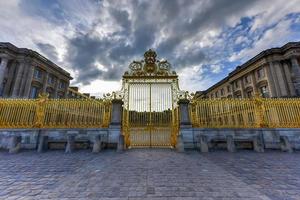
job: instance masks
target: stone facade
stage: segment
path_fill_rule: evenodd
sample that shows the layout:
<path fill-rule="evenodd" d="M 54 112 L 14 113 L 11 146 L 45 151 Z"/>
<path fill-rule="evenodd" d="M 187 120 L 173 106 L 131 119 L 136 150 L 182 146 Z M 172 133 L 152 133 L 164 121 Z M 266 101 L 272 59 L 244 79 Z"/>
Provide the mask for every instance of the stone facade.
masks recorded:
<path fill-rule="evenodd" d="M 67 98 L 73 99 L 71 98 L 82 99 L 88 99 L 90 98 L 95 99 L 95 96 L 90 96 L 90 94 L 88 93 L 80 93 L 78 87 L 70 86 L 68 89 L 68 93 Z"/>
<path fill-rule="evenodd" d="M 24 48 L 18 48 L 10 43 L 0 43 L 0 97 L 7 98 L 36 98 L 38 94 L 43 92 L 48 93 L 50 98 L 63 98 L 67 97 L 69 84 L 72 78 L 69 73 L 38 53 L 32 50 Z"/>
<path fill-rule="evenodd" d="M 239 66 L 226 77 L 222 80 L 206 90 L 207 91 L 199 91 L 195 94 L 197 98 L 243 98 L 252 97 L 257 93 L 261 94 L 264 97 L 300 97 L 300 42 L 291 42 L 279 48 L 274 48 L 266 50 L 257 55 L 245 63 L 241 66 Z"/>

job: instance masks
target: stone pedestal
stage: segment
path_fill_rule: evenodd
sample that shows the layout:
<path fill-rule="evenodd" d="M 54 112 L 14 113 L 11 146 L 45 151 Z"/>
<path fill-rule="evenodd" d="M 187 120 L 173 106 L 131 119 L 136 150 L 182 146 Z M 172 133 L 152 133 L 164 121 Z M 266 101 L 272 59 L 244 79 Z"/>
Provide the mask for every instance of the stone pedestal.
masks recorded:
<path fill-rule="evenodd" d="M 40 153 L 44 152 L 44 151 L 48 150 L 48 136 L 44 134 L 44 132 L 42 131 L 39 136 L 38 147 L 37 152 Z"/>
<path fill-rule="evenodd" d="M 207 136 L 203 135 L 200 135 L 199 138 L 200 148 L 201 152 L 205 153 L 208 152 L 209 152 L 208 143 L 208 141 Z"/>
<path fill-rule="evenodd" d="M 234 141 L 234 139 L 232 135 L 228 135 L 226 136 L 227 148 L 228 152 L 236 152 L 236 147 Z"/>
<path fill-rule="evenodd" d="M 10 137 L 8 149 L 9 149 L 9 153 L 18 153 L 21 147 L 21 136 L 11 135 Z"/>
<path fill-rule="evenodd" d="M 99 135 L 93 135 L 92 137 L 91 135 L 93 143 L 93 147 L 92 152 L 95 153 L 99 153 L 101 150 L 101 136 Z"/>
<path fill-rule="evenodd" d="M 74 152 L 75 148 L 75 134 L 73 133 L 67 133 L 67 143 L 65 151 L 65 153 L 70 153 Z"/>
<path fill-rule="evenodd" d="M 125 142 L 124 139 L 124 135 L 121 134 L 119 137 L 119 139 L 117 147 L 117 151 L 120 152 L 124 151 L 125 147 L 124 149 Z"/>
<path fill-rule="evenodd" d="M 287 136 L 280 136 L 280 144 L 281 150 L 285 152 L 292 153 L 293 151 L 293 150 L 292 146 Z"/>
<path fill-rule="evenodd" d="M 182 137 L 182 135 L 178 135 L 177 137 L 177 141 L 176 148 L 177 152 L 184 152 L 185 150 L 184 149 L 184 145 Z"/>
<path fill-rule="evenodd" d="M 255 151 L 258 152 L 262 152 L 260 153 L 264 152 L 264 150 L 263 137 L 261 133 L 259 133 L 255 138 L 254 136 L 253 142 L 253 146 Z"/>
<path fill-rule="evenodd" d="M 195 140 L 194 133 L 193 129 L 191 125 L 181 125 L 180 128 L 179 133 L 181 136 L 182 142 L 184 146 L 185 149 L 189 149 L 197 147 L 196 146 L 197 141 Z"/>

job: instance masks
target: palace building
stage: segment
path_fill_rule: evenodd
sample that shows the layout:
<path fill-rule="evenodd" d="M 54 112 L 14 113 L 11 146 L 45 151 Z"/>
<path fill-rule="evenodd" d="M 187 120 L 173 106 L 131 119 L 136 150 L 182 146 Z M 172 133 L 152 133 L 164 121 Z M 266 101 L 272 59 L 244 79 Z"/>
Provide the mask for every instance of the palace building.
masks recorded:
<path fill-rule="evenodd" d="M 67 97 L 69 84 L 72 79 L 69 73 L 35 51 L 25 48 L 18 48 L 10 43 L 0 43 L 0 97 L 7 98 L 36 98 L 39 93 L 48 93 L 50 98 L 63 98 Z"/>
<path fill-rule="evenodd" d="M 83 94 L 78 91 L 78 87 L 69 87 L 70 81 L 72 78 L 69 73 L 61 68 L 45 57 L 34 51 L 26 48 L 18 48 L 10 43 L 0 43 L 0 84 L 0 97 L 5 98 L 36 98 L 39 93 L 48 93 L 50 98 L 95 98 L 89 94 Z"/>
<path fill-rule="evenodd" d="M 261 94 L 264 97 L 300 97 L 300 42 L 290 42 L 279 48 L 274 48 L 268 49 L 260 53 L 242 65 L 239 66 L 226 77 L 206 90 L 196 92 L 196 98 L 249 98 L 253 97 L 255 93 Z"/>
<path fill-rule="evenodd" d="M 81 93 L 79 92 L 79 88 L 74 86 L 70 86 L 68 89 L 68 93 L 67 98 L 69 98 L 74 99 L 72 98 L 81 99 L 86 99 L 90 98 L 95 99 L 95 96 L 90 96 L 90 94 L 88 93 Z"/>

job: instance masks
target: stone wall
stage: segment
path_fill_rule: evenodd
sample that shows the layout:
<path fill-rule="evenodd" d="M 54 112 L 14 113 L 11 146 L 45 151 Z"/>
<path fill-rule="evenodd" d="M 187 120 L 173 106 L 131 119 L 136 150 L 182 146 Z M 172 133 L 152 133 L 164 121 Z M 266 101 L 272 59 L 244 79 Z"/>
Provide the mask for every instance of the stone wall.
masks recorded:
<path fill-rule="evenodd" d="M 95 135 L 99 135 L 101 138 L 101 142 L 106 144 L 106 146 L 117 146 L 119 140 L 120 134 L 121 136 L 120 128 L 114 128 L 84 129 L 0 129 L 0 148 L 5 149 L 9 149 L 12 141 L 12 137 L 19 137 L 21 140 L 20 145 L 21 149 L 38 149 L 39 138 L 43 136 L 47 136 L 47 141 L 50 145 L 50 143 L 65 143 L 66 145 L 68 139 L 68 135 L 73 135 L 75 138 L 75 142 L 80 142 L 84 143 L 85 142 L 92 145 L 94 143 L 94 139 L 93 139 Z"/>
<path fill-rule="evenodd" d="M 226 143 L 229 136 L 231 136 L 235 142 L 245 142 L 249 141 L 250 142 L 256 137 L 261 137 L 261 141 L 264 149 L 282 149 L 282 140 L 287 139 L 293 149 L 300 149 L 300 128 L 264 128 L 242 129 L 228 129 L 206 128 L 198 128 L 184 127 L 180 129 L 180 134 L 182 135 L 183 141 L 185 148 L 199 148 L 201 136 L 205 138 L 210 146 L 214 142 L 222 141 Z"/>

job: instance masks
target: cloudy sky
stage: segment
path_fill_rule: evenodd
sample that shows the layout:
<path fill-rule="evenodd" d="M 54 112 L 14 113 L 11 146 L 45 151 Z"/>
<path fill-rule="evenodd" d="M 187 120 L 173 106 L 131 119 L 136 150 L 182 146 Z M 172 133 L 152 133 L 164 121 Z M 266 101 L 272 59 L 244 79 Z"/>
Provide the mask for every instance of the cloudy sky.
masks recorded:
<path fill-rule="evenodd" d="M 180 85 L 182 89 L 191 91 L 204 90 L 224 77 L 237 66 L 243 63 L 263 50 L 268 48 L 280 46 L 290 41 L 300 41 L 300 0 L 150 0 L 45 0 L 0 0 L 0 41 L 10 42 L 19 47 L 32 48 L 70 72 L 74 79 L 71 84 L 80 87 L 82 92 L 88 92 L 97 96 L 110 91 L 119 89 L 121 77 L 131 61 L 141 59 L 145 51 L 150 48 L 156 50 L 159 58 L 167 59 L 180 76 Z"/>

